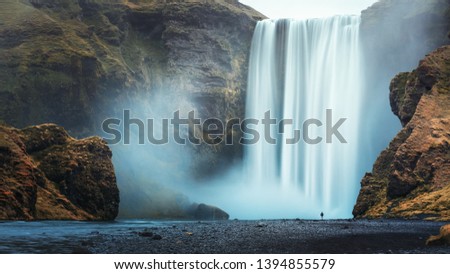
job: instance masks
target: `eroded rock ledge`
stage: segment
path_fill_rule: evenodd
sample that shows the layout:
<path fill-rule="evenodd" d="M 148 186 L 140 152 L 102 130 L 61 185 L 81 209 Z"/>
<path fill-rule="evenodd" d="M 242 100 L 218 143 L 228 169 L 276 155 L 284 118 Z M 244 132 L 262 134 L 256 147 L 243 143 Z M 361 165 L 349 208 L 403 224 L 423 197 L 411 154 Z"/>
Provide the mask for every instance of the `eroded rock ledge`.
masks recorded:
<path fill-rule="evenodd" d="M 21 130 L 2 125 L 0 127 L 0 219 L 7 220 L 112 220 L 118 215 L 119 195 L 114 170 L 111 160 L 112 154 L 104 141 L 96 136 L 80 140 L 70 137 L 63 128 L 53 124 L 43 124 L 43 125 L 28 127 Z"/>

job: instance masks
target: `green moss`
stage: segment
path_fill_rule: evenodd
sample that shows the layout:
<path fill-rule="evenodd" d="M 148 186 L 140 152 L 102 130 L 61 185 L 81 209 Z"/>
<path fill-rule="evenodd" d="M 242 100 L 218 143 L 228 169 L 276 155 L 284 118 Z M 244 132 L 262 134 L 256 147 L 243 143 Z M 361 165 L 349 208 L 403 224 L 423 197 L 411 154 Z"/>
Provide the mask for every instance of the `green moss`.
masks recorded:
<path fill-rule="evenodd" d="M 142 78 L 144 86 L 142 88 L 156 90 L 161 88 L 163 84 L 165 75 L 167 75 L 168 54 L 160 35 L 150 36 L 148 34 L 133 30 L 129 32 L 127 37 L 119 49 L 121 58 L 120 62 L 124 64 L 125 67 L 135 75 L 140 75 Z"/>
<path fill-rule="evenodd" d="M 74 84 L 74 79 L 70 76 L 65 73 L 61 72 L 45 70 L 36 70 L 36 72 L 41 72 L 30 80 L 32 81 L 33 87 L 39 90 L 54 90 L 54 87 L 58 87 L 58 89 L 66 89 L 70 88 L 70 86 Z"/>

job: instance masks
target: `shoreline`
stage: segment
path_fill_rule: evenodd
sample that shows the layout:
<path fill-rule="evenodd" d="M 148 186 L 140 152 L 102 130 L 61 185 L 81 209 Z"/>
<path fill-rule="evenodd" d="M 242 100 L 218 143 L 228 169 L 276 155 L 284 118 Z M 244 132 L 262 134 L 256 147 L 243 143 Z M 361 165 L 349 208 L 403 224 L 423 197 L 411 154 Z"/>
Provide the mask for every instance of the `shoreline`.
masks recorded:
<path fill-rule="evenodd" d="M 65 254 L 76 253 L 87 254 L 91 253 L 100 254 L 342 254 L 390 254 L 446 254 L 450 253 L 450 247 L 446 246 L 432 247 L 424 245 L 429 236 L 437 235 L 444 222 L 400 220 L 303 220 L 297 219 L 284 220 L 279 220 L 182 221 L 172 220 L 119 220 L 112 222 L 46 221 L 20 222 L 1 221 L 0 232 L 0 253 L 24 253 Z"/>
<path fill-rule="evenodd" d="M 367 221 L 341 220 L 337 221 L 305 220 L 258 220 L 256 221 L 199 222 L 182 223 L 168 227 L 155 228 L 147 230 L 156 235 L 160 235 L 162 239 L 156 240 L 131 233 L 127 235 L 111 237 L 99 236 L 92 244 L 89 250 L 94 253 L 125 253 L 206 254 L 210 253 L 227 254 L 300 254 L 315 253 L 320 254 L 353 253 L 450 253 L 450 247 L 425 247 L 425 242 L 430 235 L 438 234 L 440 226 L 445 223 L 424 221 L 406 221 L 402 220 L 392 221 L 381 220 Z"/>

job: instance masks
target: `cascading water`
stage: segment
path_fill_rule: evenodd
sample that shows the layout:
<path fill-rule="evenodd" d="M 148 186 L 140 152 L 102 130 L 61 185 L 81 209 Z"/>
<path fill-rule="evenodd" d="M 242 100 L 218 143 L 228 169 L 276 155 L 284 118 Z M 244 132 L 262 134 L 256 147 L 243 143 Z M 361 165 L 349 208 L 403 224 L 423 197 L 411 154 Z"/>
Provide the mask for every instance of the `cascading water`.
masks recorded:
<path fill-rule="evenodd" d="M 259 124 L 252 127 L 260 133 L 261 138 L 255 145 L 246 145 L 244 162 L 247 178 L 255 188 L 270 189 L 271 195 L 278 195 L 278 199 L 268 203 L 286 203 L 295 208 L 287 217 L 317 218 L 322 210 L 328 218 L 344 218 L 351 217 L 351 213 L 359 188 L 359 181 L 362 176 L 359 155 L 359 131 L 362 84 L 361 61 L 359 39 L 359 28 L 360 18 L 356 16 L 336 16 L 328 19 L 293 20 L 288 19 L 274 20 L 265 20 L 258 23 L 253 38 L 250 61 L 248 91 L 246 106 L 246 118 L 259 119 Z M 269 144 L 264 136 L 268 134 L 261 122 L 268 111 L 278 122 L 283 119 L 292 119 L 292 124 L 284 123 L 284 132 L 279 130 L 279 124 L 270 126 L 270 135 L 276 140 L 276 144 Z M 327 131 L 342 118 L 346 119 L 338 129 L 346 143 L 332 135 L 331 143 L 327 142 Z M 286 139 L 293 139 L 295 129 L 300 130 L 300 140 L 294 144 L 287 144 Z M 310 123 L 303 123 L 309 119 L 317 119 Z"/>

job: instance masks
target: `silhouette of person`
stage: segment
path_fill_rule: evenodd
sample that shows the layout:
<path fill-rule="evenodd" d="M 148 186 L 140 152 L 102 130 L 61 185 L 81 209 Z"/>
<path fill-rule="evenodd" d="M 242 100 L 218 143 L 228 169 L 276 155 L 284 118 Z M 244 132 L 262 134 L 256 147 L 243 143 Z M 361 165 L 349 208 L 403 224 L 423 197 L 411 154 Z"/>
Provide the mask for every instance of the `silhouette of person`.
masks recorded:
<path fill-rule="evenodd" d="M 324 214 L 322 211 L 320 214 L 322 220 L 323 220 Z"/>

